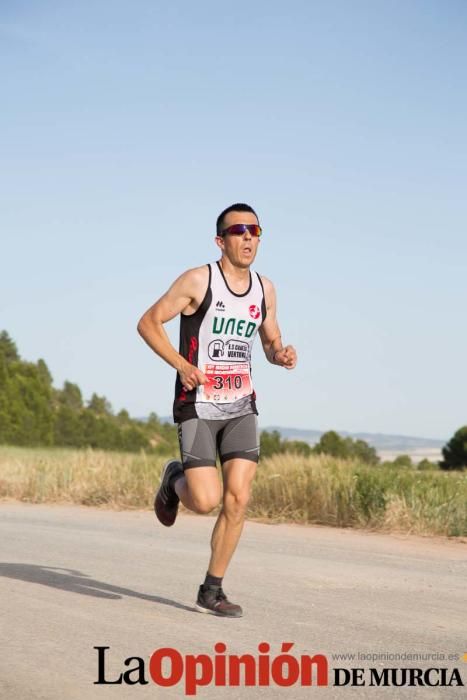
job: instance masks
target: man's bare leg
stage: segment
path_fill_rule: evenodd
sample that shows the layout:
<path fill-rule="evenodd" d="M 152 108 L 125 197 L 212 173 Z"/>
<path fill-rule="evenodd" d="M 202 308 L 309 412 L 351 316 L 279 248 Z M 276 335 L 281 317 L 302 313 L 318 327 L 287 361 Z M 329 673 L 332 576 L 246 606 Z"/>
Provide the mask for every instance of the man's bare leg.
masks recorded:
<path fill-rule="evenodd" d="M 202 466 L 186 469 L 183 477 L 178 478 L 174 485 L 174 489 L 180 500 L 186 508 L 200 514 L 204 514 L 208 513 L 218 505 L 221 497 L 221 486 L 216 468 L 211 466 Z"/>
<path fill-rule="evenodd" d="M 251 491 L 251 487 L 256 470 L 257 464 L 253 461 L 237 458 L 225 462 L 223 466 L 224 489 L 223 498 L 223 505 L 214 527 L 211 539 L 211 556 L 207 572 L 213 576 L 222 578 L 235 551 L 243 529 L 245 514 Z"/>

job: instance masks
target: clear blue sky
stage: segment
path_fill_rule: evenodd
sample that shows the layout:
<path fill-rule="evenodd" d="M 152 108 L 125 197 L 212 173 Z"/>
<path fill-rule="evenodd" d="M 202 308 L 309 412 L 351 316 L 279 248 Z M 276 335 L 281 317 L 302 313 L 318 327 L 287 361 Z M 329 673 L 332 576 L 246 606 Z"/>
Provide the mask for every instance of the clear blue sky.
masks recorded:
<path fill-rule="evenodd" d="M 300 363 L 293 373 L 269 365 L 256 347 L 253 370 L 262 425 L 393 433 L 446 438 L 467 421 L 466 324 L 467 290 L 467 5 L 463 0 L 361 1 L 176 1 L 28 2 L 18 0 L 0 7 L 0 228 L 1 236 L 0 325 L 14 338 L 24 359 L 45 358 L 58 387 L 66 379 L 78 383 L 87 399 L 93 391 L 108 397 L 116 411 L 125 406 L 134 416 L 171 414 L 175 372 L 152 353 L 135 331 L 139 317 L 184 269 L 217 259 L 213 227 L 219 211 L 236 200 L 255 206 L 265 231 L 254 267 L 274 281 L 278 295 L 278 312 L 284 340 L 297 348 Z M 178 323 L 170 323 L 169 334 L 177 344 Z"/>

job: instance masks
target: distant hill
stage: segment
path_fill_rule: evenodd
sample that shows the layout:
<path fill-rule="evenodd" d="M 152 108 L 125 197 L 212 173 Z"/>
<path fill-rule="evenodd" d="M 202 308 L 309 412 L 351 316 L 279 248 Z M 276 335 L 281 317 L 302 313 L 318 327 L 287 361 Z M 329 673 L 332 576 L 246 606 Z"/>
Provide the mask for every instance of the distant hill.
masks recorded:
<path fill-rule="evenodd" d="M 439 450 L 446 444 L 447 440 L 423 438 L 410 436 L 394 435 L 361 432 L 359 433 L 352 433 L 347 431 L 335 430 L 343 437 L 349 437 L 363 440 L 373 447 L 378 450 L 401 452 L 422 449 Z M 327 431 L 286 428 L 279 426 L 268 426 L 263 428 L 268 431 L 277 430 L 283 438 L 298 440 L 302 440 L 312 445 L 319 441 L 322 434 Z"/>

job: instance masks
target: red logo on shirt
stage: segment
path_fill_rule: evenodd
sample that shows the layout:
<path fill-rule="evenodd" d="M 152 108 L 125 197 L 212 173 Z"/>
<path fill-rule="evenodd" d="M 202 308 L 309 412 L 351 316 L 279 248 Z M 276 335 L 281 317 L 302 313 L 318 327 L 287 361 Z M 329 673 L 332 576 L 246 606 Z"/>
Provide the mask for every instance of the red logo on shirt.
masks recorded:
<path fill-rule="evenodd" d="M 260 310 L 258 306 L 254 305 L 251 305 L 249 308 L 249 312 L 251 317 L 254 319 L 255 319 L 259 318 L 260 314 Z"/>

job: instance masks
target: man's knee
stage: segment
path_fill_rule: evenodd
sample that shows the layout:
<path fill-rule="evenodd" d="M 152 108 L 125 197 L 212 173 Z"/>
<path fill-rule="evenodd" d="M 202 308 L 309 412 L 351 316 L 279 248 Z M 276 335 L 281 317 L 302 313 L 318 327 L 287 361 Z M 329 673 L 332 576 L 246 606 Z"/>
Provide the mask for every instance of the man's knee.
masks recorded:
<path fill-rule="evenodd" d="M 219 504 L 220 498 L 219 494 L 207 493 L 202 494 L 192 494 L 192 501 L 194 508 L 195 512 L 199 514 L 208 514 Z"/>
<path fill-rule="evenodd" d="M 223 504 L 226 514 L 233 517 L 243 517 L 246 511 L 250 498 L 250 489 L 232 490 L 227 489 L 224 493 Z"/>

